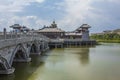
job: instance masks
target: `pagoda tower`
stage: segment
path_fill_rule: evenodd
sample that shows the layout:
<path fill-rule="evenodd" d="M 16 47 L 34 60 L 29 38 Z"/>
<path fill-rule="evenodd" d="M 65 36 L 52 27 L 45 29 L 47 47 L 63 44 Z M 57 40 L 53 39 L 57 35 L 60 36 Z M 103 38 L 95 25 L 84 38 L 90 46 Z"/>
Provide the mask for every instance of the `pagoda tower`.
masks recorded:
<path fill-rule="evenodd" d="M 90 40 L 89 35 L 89 28 L 90 28 L 92 27 L 87 24 L 83 24 L 82 26 L 81 24 L 81 28 L 80 26 L 82 35 L 82 40 L 86 41 L 89 40 Z"/>
<path fill-rule="evenodd" d="M 89 28 L 91 28 L 88 24 L 84 24 L 82 25 L 77 29 L 75 31 L 76 33 L 80 33 L 82 35 L 81 38 L 81 39 L 85 41 L 89 40 Z"/>

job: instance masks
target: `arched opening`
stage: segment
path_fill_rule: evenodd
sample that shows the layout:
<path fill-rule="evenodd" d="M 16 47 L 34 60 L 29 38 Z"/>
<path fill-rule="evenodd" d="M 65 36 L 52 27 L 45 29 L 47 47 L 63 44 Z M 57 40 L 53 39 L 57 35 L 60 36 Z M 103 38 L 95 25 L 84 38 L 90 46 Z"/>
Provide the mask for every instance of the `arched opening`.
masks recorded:
<path fill-rule="evenodd" d="M 37 53 L 37 46 L 34 44 L 32 44 L 30 51 L 30 53 Z"/>
<path fill-rule="evenodd" d="M 25 54 L 22 50 L 18 50 L 15 55 L 14 59 L 25 59 L 26 58 Z"/>
<path fill-rule="evenodd" d="M 42 45 L 40 45 L 40 50 L 42 50 Z"/>
<path fill-rule="evenodd" d="M 5 68 L 3 64 L 1 62 L 0 64 L 0 70 L 5 70 Z"/>

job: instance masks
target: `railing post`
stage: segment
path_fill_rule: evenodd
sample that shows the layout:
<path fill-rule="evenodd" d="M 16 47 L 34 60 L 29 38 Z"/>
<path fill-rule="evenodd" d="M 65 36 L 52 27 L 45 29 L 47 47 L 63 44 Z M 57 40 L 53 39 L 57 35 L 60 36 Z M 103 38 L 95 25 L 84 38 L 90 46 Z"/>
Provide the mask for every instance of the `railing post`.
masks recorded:
<path fill-rule="evenodd" d="M 17 40 L 17 30 L 15 30 L 15 35 Z"/>
<path fill-rule="evenodd" d="M 12 35 L 13 37 L 13 32 L 12 31 L 10 32 L 11 38 L 10 36 L 11 40 L 13 38 Z"/>
<path fill-rule="evenodd" d="M 4 33 L 4 39 L 6 39 L 6 29 L 5 27 L 3 31 Z"/>

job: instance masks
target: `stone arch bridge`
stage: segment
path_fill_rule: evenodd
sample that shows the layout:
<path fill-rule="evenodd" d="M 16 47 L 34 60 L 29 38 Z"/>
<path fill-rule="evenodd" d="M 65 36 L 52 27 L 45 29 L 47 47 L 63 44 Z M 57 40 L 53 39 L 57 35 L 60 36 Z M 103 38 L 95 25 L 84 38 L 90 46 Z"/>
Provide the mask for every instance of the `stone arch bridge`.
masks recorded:
<path fill-rule="evenodd" d="M 12 63 L 15 62 L 27 62 L 31 61 L 30 54 L 40 55 L 40 52 L 45 51 L 50 48 L 48 46 L 48 40 L 50 40 L 46 37 L 41 35 L 33 34 L 32 35 L 30 34 L 25 35 L 24 33 L 24 35 L 20 35 L 14 36 L 15 35 L 0 36 L 0 74 L 9 74 L 13 73 L 15 69 L 12 67 Z"/>

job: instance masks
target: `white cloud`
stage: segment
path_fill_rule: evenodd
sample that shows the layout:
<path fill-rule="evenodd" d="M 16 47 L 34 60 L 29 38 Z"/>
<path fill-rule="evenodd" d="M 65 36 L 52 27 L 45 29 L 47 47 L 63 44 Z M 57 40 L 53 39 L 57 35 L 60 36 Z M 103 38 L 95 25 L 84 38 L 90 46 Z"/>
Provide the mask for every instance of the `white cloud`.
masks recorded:
<path fill-rule="evenodd" d="M 106 1 L 116 3 L 120 2 L 120 0 L 100 0 L 102 1 Z"/>
<path fill-rule="evenodd" d="M 22 12 L 25 7 L 29 5 L 33 2 L 36 2 L 41 3 L 45 1 L 46 0 L 0 0 L 0 26 L 1 30 L 0 31 L 2 31 L 4 27 L 5 28 L 10 29 L 9 26 L 17 23 L 28 26 L 28 27 L 32 27 L 33 25 L 38 27 L 38 24 L 37 26 L 36 21 L 40 20 L 36 17 L 38 16 L 25 16 L 19 17 L 21 16 L 16 15 L 16 12 Z"/>
<path fill-rule="evenodd" d="M 37 16 L 26 16 L 27 19 L 37 19 Z"/>
<path fill-rule="evenodd" d="M 91 2 L 91 0 L 65 0 L 65 4 L 64 5 L 66 13 L 65 18 L 64 16 L 63 20 L 59 21 L 59 25 L 60 24 L 66 25 L 63 27 L 68 27 L 72 29 L 70 30 L 76 29 L 74 27 L 79 27 L 78 26 L 79 23 L 79 26 L 82 22 L 83 23 L 85 18 L 91 14 L 91 12 L 90 12 L 93 8 L 90 6 Z M 75 26 L 73 27 L 71 26 Z"/>
<path fill-rule="evenodd" d="M 21 16 L 23 17 L 19 16 L 11 15 L 10 16 L 6 16 L 6 17 L 0 19 L 0 31 L 3 31 L 3 28 L 5 28 L 9 31 L 10 30 L 12 30 L 8 27 L 14 24 L 18 24 L 26 26 L 31 29 L 39 29 L 43 27 L 43 25 L 46 25 L 44 24 L 48 25 L 49 23 L 49 22 L 39 18 L 36 16 Z"/>
<path fill-rule="evenodd" d="M 46 0 L 0 0 L 0 12 L 19 12 L 23 10 L 25 6 L 27 6 L 31 4 L 29 3 L 36 2 L 41 3 L 45 1 Z"/>
<path fill-rule="evenodd" d="M 56 7 L 63 12 L 64 16 L 64 17 L 59 20 L 56 19 L 57 22 L 59 27 L 65 30 L 73 30 L 80 26 L 81 24 L 86 23 L 87 23 L 94 26 L 92 29 L 100 29 L 104 27 L 104 26 L 103 25 L 107 26 L 111 24 L 112 24 L 113 20 L 116 21 L 113 23 L 118 25 L 119 25 L 119 21 L 112 17 L 117 16 L 115 15 L 113 16 L 108 13 L 104 13 L 102 9 L 103 7 L 104 6 L 102 6 L 96 7 L 92 5 L 98 3 L 101 5 L 103 4 L 101 3 L 106 3 L 106 6 L 108 2 L 109 3 L 113 3 L 113 7 L 117 2 L 117 5 L 120 1 L 118 0 L 64 0 L 64 1 L 60 3 L 56 3 L 56 5 L 51 7 L 53 7 L 53 10 L 55 6 Z M 49 24 L 49 21 L 38 18 L 41 16 L 29 15 L 31 16 L 22 16 L 16 15 L 16 12 L 22 12 L 26 6 L 31 5 L 33 1 L 34 2 L 41 3 L 45 1 L 46 0 L 0 0 L 0 24 L 1 30 L 3 27 L 7 27 L 8 28 L 9 26 L 14 24 L 17 23 L 28 26 L 28 27 L 33 28 L 40 28 L 40 26 L 47 25 Z M 108 11 L 106 8 L 104 11 Z M 44 5 L 43 7 L 45 7 Z M 101 27 L 102 25 L 103 27 Z M 102 13 L 104 14 L 101 14 Z"/>
<path fill-rule="evenodd" d="M 97 29 L 96 32 L 99 29 L 104 29 L 104 27 L 109 26 L 111 25 L 109 24 L 114 24 L 110 22 L 112 22 L 116 23 L 117 24 L 116 22 L 118 22 L 118 21 L 114 19 L 115 21 L 115 22 L 113 20 L 111 19 L 115 16 L 109 16 L 110 13 L 104 13 L 102 9 L 103 6 L 102 5 L 103 2 L 104 4 L 105 2 L 106 6 L 104 6 L 105 8 L 107 6 L 107 3 L 109 2 L 114 4 L 112 5 L 114 5 L 119 2 L 120 2 L 119 0 L 65 0 L 64 4 L 62 4 L 62 8 L 64 6 L 63 10 L 64 8 L 66 13 L 64 16 L 66 16 L 63 19 L 59 20 L 59 25 L 63 26 L 62 28 L 67 30 L 70 29 L 68 30 L 73 30 L 80 26 L 82 24 L 87 23 L 94 26 L 92 27 L 96 29 Z M 95 6 L 92 5 L 95 4 L 97 3 L 101 4 L 101 7 L 95 7 Z M 106 11 L 108 11 L 107 8 Z M 104 14 L 101 14 L 102 12 Z M 100 11 L 101 13 L 99 13 Z"/>
<path fill-rule="evenodd" d="M 44 0 L 36 0 L 36 2 L 40 2 L 38 3 L 44 2 Z"/>

